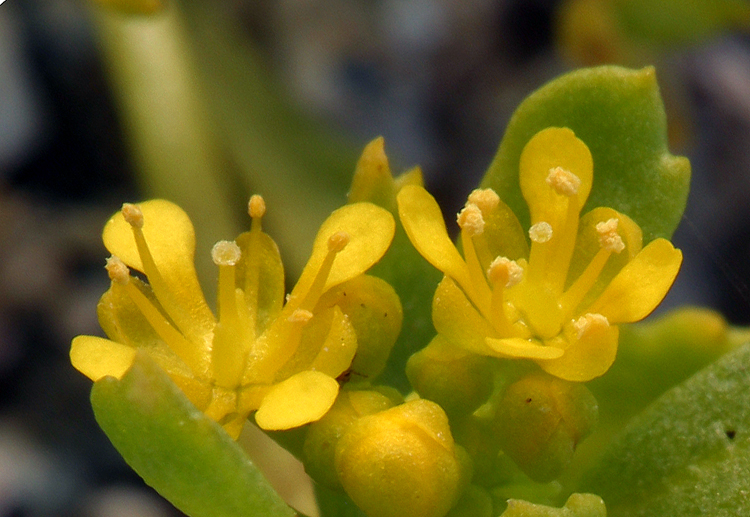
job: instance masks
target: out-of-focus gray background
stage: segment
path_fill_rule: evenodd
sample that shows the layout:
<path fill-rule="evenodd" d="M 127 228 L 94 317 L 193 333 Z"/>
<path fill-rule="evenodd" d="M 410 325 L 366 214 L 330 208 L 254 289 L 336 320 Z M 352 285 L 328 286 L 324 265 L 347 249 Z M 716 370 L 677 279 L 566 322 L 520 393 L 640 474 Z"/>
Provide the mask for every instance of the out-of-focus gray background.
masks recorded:
<path fill-rule="evenodd" d="M 72 336 L 99 333 L 94 304 L 109 285 L 102 267 L 106 252 L 100 242 L 101 226 L 123 201 L 140 198 L 117 113 L 84 0 L 7 0 L 0 8 L 0 516 L 167 516 L 180 514 L 153 494 L 124 464 L 95 423 L 88 402 L 90 381 L 72 369 L 67 354 Z M 553 46 L 552 19 L 558 2 L 551 0 L 371 0 L 227 0 L 215 3 L 241 19 L 249 40 L 261 50 L 271 73 L 280 79 L 290 102 L 346 131 L 359 146 L 382 134 L 396 170 L 421 163 L 429 186 L 454 212 L 490 162 L 512 110 L 531 91 L 570 68 Z M 693 125 L 683 147 L 673 152 L 690 156 L 695 174 L 687 215 L 674 240 L 685 252 L 685 265 L 667 306 L 692 303 L 716 307 L 735 323 L 750 324 L 750 68 L 750 36 L 733 33 L 698 46 L 661 56 L 657 73 L 680 87 L 683 107 Z"/>

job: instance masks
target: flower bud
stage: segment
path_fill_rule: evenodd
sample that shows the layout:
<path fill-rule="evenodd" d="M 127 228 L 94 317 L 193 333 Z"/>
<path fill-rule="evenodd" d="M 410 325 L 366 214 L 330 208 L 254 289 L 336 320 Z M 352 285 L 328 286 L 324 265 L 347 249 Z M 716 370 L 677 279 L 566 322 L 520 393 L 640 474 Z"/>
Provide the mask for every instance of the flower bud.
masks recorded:
<path fill-rule="evenodd" d="M 439 335 L 432 340 L 428 346 L 411 356 L 406 367 L 406 374 L 411 384 L 421 397 L 431 400 L 439 404 L 449 416 L 454 417 L 468 415 L 489 399 L 493 386 L 492 358 L 472 354 L 452 345 Z"/>
<path fill-rule="evenodd" d="M 502 513 L 500 517 L 606 517 L 607 512 L 603 500 L 598 496 L 591 494 L 581 494 L 575 493 L 570 496 L 565 504 L 563 508 L 555 508 L 532 503 L 525 501 L 512 499 L 508 501 L 508 508 Z"/>
<path fill-rule="evenodd" d="M 568 382 L 546 374 L 539 373 L 527 376 L 509 386 L 499 401 L 496 418 L 498 436 L 502 448 L 524 473 L 536 481 L 542 482 L 554 480 L 570 462 L 577 444 L 591 432 L 598 416 L 598 405 L 592 394 L 583 384 Z"/>
<path fill-rule="evenodd" d="M 466 463 L 454 443 L 445 413 L 437 404 L 423 399 L 418 399 L 361 419 L 339 440 L 334 461 L 342 486 L 353 501 L 370 517 L 399 517 L 404 516 L 443 517 L 455 503 L 466 480 Z"/>
<path fill-rule="evenodd" d="M 348 429 L 362 417 L 380 412 L 393 406 L 401 401 L 377 391 L 342 391 L 334 404 L 324 417 L 310 425 L 304 441 L 303 450 L 305 469 L 309 475 L 319 483 L 334 489 L 341 489 L 341 485 L 336 474 L 334 463 L 334 456 L 339 439 L 346 433 Z"/>

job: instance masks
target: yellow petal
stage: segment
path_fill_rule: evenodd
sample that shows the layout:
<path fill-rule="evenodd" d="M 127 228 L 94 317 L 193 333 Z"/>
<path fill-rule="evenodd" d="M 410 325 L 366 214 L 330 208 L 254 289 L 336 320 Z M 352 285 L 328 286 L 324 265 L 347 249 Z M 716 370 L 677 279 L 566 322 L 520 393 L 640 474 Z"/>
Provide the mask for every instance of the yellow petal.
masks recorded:
<path fill-rule="evenodd" d="M 639 321 L 651 313 L 667 294 L 679 271 L 682 260 L 682 253 L 673 247 L 671 243 L 664 239 L 656 239 L 650 243 L 631 261 L 614 278 L 599 297 L 585 312 L 600 313 L 607 318 L 611 324 Z"/>
<path fill-rule="evenodd" d="M 500 200 L 497 206 L 483 213 L 485 223 L 484 232 L 481 237 L 487 244 L 488 255 L 486 259 L 477 244 L 477 251 L 485 271 L 496 257 L 504 257 L 514 260 L 528 257 L 529 251 L 526 235 L 519 221 L 511 209 Z"/>
<path fill-rule="evenodd" d="M 585 382 L 605 374 L 615 360 L 618 344 L 618 328 L 614 326 L 599 326 L 584 333 L 579 340 L 574 332 L 568 334 L 569 343 L 562 356 L 556 359 L 537 361 L 541 368 L 553 375 L 562 379 L 575 382 Z"/>
<path fill-rule="evenodd" d="M 348 202 L 352 203 L 364 201 L 370 202 L 391 210 L 395 208 L 394 203 L 395 186 L 384 148 L 384 141 L 383 137 L 378 137 L 367 144 L 356 166 L 350 190 L 348 194 Z"/>
<path fill-rule="evenodd" d="M 529 207 L 532 223 L 543 221 L 551 222 L 557 220 L 561 202 L 566 199 L 559 195 L 548 185 L 547 180 L 551 169 L 560 167 L 572 173 L 580 179 L 577 194 L 569 199 L 575 202 L 578 212 L 583 207 L 591 189 L 593 174 L 593 160 L 588 148 L 569 128 L 557 128 L 551 127 L 537 133 L 527 144 L 522 151 L 519 167 L 519 179 L 523 195 Z"/>
<path fill-rule="evenodd" d="M 502 339 L 490 338 L 486 338 L 486 343 L 495 353 L 499 357 L 515 358 L 539 360 L 540 359 L 551 359 L 559 357 L 563 355 L 563 351 L 554 347 L 541 345 L 538 341 L 519 338 L 506 338 Z"/>
<path fill-rule="evenodd" d="M 316 237 L 311 256 L 290 296 L 290 302 L 304 299 L 311 287 L 329 251 L 329 238 L 340 232 L 347 233 L 349 240 L 346 245 L 336 256 L 322 291 L 328 290 L 332 287 L 361 274 L 378 262 L 390 245 L 395 231 L 395 222 L 390 212 L 371 203 L 354 203 L 334 211 L 321 227 Z"/>
<path fill-rule="evenodd" d="M 433 300 L 432 311 L 433 323 L 438 333 L 451 343 L 464 349 L 482 355 L 493 355 L 492 351 L 485 342 L 485 336 L 496 336 L 495 331 L 488 321 L 483 317 L 471 303 L 461 289 L 448 277 L 444 277 L 436 290 Z"/>
<path fill-rule="evenodd" d="M 323 373 L 335 379 L 347 370 L 351 365 L 358 348 L 357 336 L 348 318 L 336 305 L 333 309 L 333 316 L 330 328 L 318 354 L 312 362 L 310 369 Z"/>
<path fill-rule="evenodd" d="M 465 287 L 472 285 L 466 264 L 448 235 L 440 208 L 435 200 L 424 188 L 413 185 L 407 185 L 402 188 L 397 197 L 401 222 L 410 240 L 419 253 L 436 268 L 455 280 L 461 285 Z"/>
<path fill-rule="evenodd" d="M 74 367 L 93 381 L 97 381 L 106 376 L 113 376 L 120 380 L 133 363 L 136 352 L 134 348 L 105 339 L 93 336 L 78 336 L 72 340 L 70 355 L 71 362 Z"/>
<path fill-rule="evenodd" d="M 214 323 L 214 317 L 207 305 L 198 281 L 194 265 L 195 239 L 194 230 L 189 218 L 177 205 L 164 200 L 152 200 L 139 204 L 144 220 L 142 231 L 168 293 L 161 292 L 157 286 L 153 285 L 156 294 L 164 308 L 180 329 L 188 338 L 197 343 L 203 341 L 203 337 L 212 331 Z M 143 272 L 144 267 L 136 245 L 132 227 L 125 220 L 121 212 L 117 212 L 106 224 L 103 233 L 103 241 L 108 250 L 129 266 Z"/>
<path fill-rule="evenodd" d="M 142 313 L 120 285 L 113 283 L 109 290 L 104 293 L 97 306 L 97 312 L 100 324 L 107 336 L 113 341 L 126 345 L 131 348 L 144 350 L 155 360 L 160 367 L 171 375 L 180 375 L 186 377 L 192 377 L 193 373 L 178 356 L 160 337 L 144 317 Z M 149 287 L 136 278 L 131 278 L 131 282 L 158 308 L 158 304 Z"/>
<path fill-rule="evenodd" d="M 337 305 L 348 318 L 356 332 L 357 348 L 356 355 L 351 364 L 352 370 L 364 378 L 372 379 L 384 369 L 390 352 L 400 332 L 403 318 L 403 312 L 399 298 L 392 286 L 380 278 L 367 275 L 362 275 L 335 287 L 324 294 L 318 303 L 315 312 Z"/>
<path fill-rule="evenodd" d="M 294 428 L 319 419 L 328 411 L 333 404 L 338 393 L 339 386 L 335 379 L 320 372 L 312 371 L 303 371 L 276 385 L 270 390 L 263 400 L 255 416 L 257 425 L 265 430 L 282 430 Z"/>
<path fill-rule="evenodd" d="M 256 335 L 262 333 L 271 321 L 278 316 L 282 308 L 285 294 L 284 273 L 283 266 L 277 245 L 269 235 L 259 232 L 246 232 L 240 235 L 235 241 L 240 248 L 242 253 L 236 268 L 236 285 L 243 290 L 246 304 L 255 315 Z"/>

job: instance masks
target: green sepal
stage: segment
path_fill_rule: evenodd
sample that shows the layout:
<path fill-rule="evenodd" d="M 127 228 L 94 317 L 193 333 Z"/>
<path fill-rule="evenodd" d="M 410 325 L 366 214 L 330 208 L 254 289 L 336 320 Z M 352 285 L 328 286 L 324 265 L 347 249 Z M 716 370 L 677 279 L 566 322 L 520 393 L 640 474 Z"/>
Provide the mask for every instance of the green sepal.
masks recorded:
<path fill-rule="evenodd" d="M 120 380 L 108 376 L 95 383 L 91 393 L 91 401 L 97 422 L 126 461 L 145 481 L 177 508 L 191 517 L 280 517 L 297 515 L 276 493 L 254 464 L 220 426 L 193 406 L 160 368 L 145 354 L 139 353 L 130 369 Z"/>
<path fill-rule="evenodd" d="M 588 473 L 582 486 L 600 495 L 606 502 L 610 517 L 626 516 L 641 517 L 699 516 L 726 517 L 747 514 L 747 494 L 750 489 L 750 407 L 747 403 L 747 395 L 750 391 L 750 343 L 726 355 L 715 363 L 666 393 L 630 424 L 619 438 L 612 443 L 598 467 Z"/>
<path fill-rule="evenodd" d="M 518 180 L 520 154 L 527 142 L 539 131 L 550 126 L 569 127 L 588 146 L 593 156 L 594 168 L 593 188 L 582 213 L 599 206 L 609 206 L 631 217 L 642 227 L 645 244 L 657 237 L 670 238 L 680 220 L 686 204 L 690 177 L 690 164 L 686 158 L 673 156 L 668 152 L 666 118 L 653 67 L 631 70 L 615 66 L 604 66 L 575 71 L 555 79 L 532 94 L 519 106 L 510 121 L 498 151 L 485 176 L 481 186 L 493 188 L 518 216 L 525 228 L 529 225 L 528 209 L 521 193 Z"/>

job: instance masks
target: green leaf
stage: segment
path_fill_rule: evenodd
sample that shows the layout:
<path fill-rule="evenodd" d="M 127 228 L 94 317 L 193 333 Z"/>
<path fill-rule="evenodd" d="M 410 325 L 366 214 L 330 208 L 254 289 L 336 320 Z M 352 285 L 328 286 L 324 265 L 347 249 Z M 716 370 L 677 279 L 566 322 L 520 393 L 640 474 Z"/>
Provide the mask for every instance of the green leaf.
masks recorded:
<path fill-rule="evenodd" d="M 750 407 L 747 396 L 750 391 L 750 344 L 746 344 L 666 393 L 628 426 L 625 431 L 611 446 L 598 467 L 588 474 L 583 484 L 585 490 L 597 493 L 605 500 L 609 517 L 628 516 L 642 517 L 697 516 L 727 517 L 746 514 L 750 499 Z"/>
<path fill-rule="evenodd" d="M 513 210 L 525 226 L 529 225 L 528 209 L 521 195 L 518 179 L 519 158 L 523 147 L 538 131 L 551 126 L 568 127 L 590 147 L 594 162 L 594 184 L 583 213 L 598 206 L 610 206 L 634 219 L 643 228 L 644 244 L 658 237 L 670 238 L 680 220 L 686 204 L 690 175 L 690 166 L 687 158 L 671 156 L 667 149 L 667 130 L 665 114 L 653 67 L 633 71 L 612 65 L 575 71 L 552 81 L 529 96 L 518 108 L 509 123 L 504 138 L 481 186 L 493 188 Z"/>
<path fill-rule="evenodd" d="M 145 355 L 139 354 L 130 370 L 119 381 L 112 377 L 107 377 L 95 383 L 90 396 L 96 420 L 125 460 L 143 479 L 176 507 L 191 517 L 285 517 L 293 517 L 297 514 L 286 505 L 238 445 L 215 423 L 192 405 L 159 367 Z"/>

